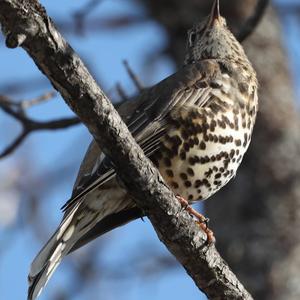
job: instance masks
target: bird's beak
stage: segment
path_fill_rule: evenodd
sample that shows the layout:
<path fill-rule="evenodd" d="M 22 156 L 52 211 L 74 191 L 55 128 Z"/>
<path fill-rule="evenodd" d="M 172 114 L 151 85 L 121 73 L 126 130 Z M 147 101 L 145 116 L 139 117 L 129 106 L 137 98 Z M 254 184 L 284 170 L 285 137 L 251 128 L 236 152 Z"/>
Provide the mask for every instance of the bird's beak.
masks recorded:
<path fill-rule="evenodd" d="M 220 17 L 220 11 L 219 4 L 219 0 L 214 0 L 214 1 L 210 15 L 209 21 L 209 25 L 212 26 L 216 22 L 214 21 L 219 21 Z"/>

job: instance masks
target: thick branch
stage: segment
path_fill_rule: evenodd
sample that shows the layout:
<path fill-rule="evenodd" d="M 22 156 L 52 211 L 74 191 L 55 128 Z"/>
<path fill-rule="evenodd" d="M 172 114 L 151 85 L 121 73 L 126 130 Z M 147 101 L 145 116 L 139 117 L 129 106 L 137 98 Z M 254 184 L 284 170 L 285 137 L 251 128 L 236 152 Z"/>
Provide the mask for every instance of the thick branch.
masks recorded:
<path fill-rule="evenodd" d="M 199 288 L 211 299 L 252 299 L 248 293 L 217 252 L 215 246 L 206 246 L 206 236 L 186 211 L 182 210 L 174 195 L 164 183 L 157 170 L 145 156 L 140 148 L 135 142 L 130 133 L 118 114 L 77 55 L 61 36 L 47 16 L 44 9 L 34 0 L 0 0 L 0 22 L 7 35 L 6 45 L 11 46 L 22 45 L 40 69 L 49 79 L 53 85 L 61 94 L 67 103 L 87 127 L 101 148 L 112 160 L 119 175 L 140 208 L 144 210 L 151 221 L 159 237 L 182 264 Z"/>
<path fill-rule="evenodd" d="M 238 32 L 237 39 L 241 42 L 247 39 L 249 35 L 253 34 L 252 33 L 255 29 L 262 18 L 270 1 L 268 0 L 258 0 L 255 9 L 253 13 L 246 21 L 243 25 L 240 31 Z"/>

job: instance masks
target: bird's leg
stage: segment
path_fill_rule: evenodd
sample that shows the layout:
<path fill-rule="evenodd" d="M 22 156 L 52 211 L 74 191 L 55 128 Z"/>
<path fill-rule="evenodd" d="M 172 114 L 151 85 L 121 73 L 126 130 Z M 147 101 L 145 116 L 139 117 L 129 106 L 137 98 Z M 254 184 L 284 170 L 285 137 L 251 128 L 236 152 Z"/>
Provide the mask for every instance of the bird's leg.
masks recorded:
<path fill-rule="evenodd" d="M 197 222 L 202 230 L 206 233 L 207 237 L 207 241 L 209 244 L 214 243 L 215 243 L 215 238 L 213 232 L 213 231 L 208 228 L 208 221 L 210 220 L 196 210 L 192 208 L 189 204 L 187 200 L 179 195 L 176 195 L 176 197 L 179 201 L 183 208 L 190 214 L 196 217 L 197 218 Z"/>

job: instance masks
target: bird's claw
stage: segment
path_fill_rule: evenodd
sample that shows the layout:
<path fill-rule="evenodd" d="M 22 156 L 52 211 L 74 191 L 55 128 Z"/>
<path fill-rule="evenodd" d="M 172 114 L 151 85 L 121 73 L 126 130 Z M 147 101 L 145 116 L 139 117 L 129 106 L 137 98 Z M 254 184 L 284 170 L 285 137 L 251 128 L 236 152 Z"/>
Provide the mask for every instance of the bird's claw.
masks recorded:
<path fill-rule="evenodd" d="M 197 211 L 190 206 L 187 200 L 179 195 L 176 195 L 176 197 L 179 201 L 182 206 L 182 208 L 188 212 L 191 215 L 195 217 L 196 217 L 197 221 L 196 222 L 205 233 L 206 233 L 207 237 L 207 242 L 208 244 L 212 244 L 216 241 L 212 230 L 208 227 L 209 218 L 207 218 Z"/>

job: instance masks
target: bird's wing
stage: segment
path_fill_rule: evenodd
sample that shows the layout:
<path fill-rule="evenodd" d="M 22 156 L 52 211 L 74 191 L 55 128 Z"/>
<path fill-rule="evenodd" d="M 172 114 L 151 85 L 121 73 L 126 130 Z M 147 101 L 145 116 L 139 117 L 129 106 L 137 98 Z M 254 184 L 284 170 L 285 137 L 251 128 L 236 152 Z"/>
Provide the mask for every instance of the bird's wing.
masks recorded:
<path fill-rule="evenodd" d="M 212 96 L 211 91 L 211 83 L 219 69 L 218 63 L 208 60 L 184 66 L 178 71 L 151 88 L 145 90 L 132 104 L 130 109 L 130 103 L 120 108 L 120 113 L 133 136 L 141 147 L 148 158 L 156 151 L 159 146 L 161 137 L 165 134 L 169 127 L 169 113 L 177 107 L 190 106 L 202 107 L 208 103 Z M 73 193 L 72 198 L 67 201 L 63 208 L 67 215 L 81 200 L 86 195 L 115 176 L 115 171 L 109 158 L 105 156 L 95 144 L 92 144 L 89 149 L 90 153 L 98 154 L 98 160 L 94 161 L 94 166 L 91 173 L 86 174 L 77 181 Z M 85 159 L 91 165 L 88 154 Z"/>

